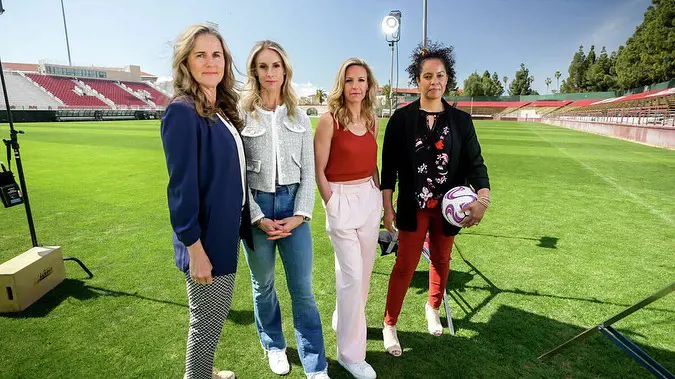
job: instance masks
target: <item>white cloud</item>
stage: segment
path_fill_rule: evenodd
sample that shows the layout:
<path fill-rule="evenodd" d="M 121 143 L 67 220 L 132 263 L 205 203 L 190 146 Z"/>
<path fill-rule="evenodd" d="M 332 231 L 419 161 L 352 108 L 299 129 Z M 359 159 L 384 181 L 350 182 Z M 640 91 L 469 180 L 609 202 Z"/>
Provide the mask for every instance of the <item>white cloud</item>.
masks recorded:
<path fill-rule="evenodd" d="M 579 42 L 584 45 L 586 53 L 590 45 L 595 45 L 596 49 L 596 54 L 599 54 L 602 46 L 606 46 L 609 54 L 620 45 L 625 43 L 628 37 L 632 35 L 636 26 L 642 22 L 642 14 L 644 11 L 644 0 L 632 0 L 621 4 L 611 11 L 604 20 L 599 20 L 594 29 Z"/>
<path fill-rule="evenodd" d="M 300 83 L 292 82 L 293 89 L 294 89 L 298 97 L 302 97 L 309 96 L 316 94 L 317 87 L 310 82 L 306 83 Z"/>

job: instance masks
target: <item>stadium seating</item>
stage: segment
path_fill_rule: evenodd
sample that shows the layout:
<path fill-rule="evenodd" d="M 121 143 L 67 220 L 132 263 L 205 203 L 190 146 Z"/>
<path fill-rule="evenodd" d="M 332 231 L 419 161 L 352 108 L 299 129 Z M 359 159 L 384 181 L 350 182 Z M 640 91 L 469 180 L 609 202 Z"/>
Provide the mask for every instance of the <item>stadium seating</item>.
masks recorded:
<path fill-rule="evenodd" d="M 97 108 L 109 108 L 105 103 L 95 96 L 81 95 L 73 90 L 78 86 L 71 78 L 38 74 L 26 73 L 26 76 L 44 88 L 62 101 L 65 105 L 70 107 Z"/>
<path fill-rule="evenodd" d="M 600 100 L 597 99 L 583 99 L 581 100 L 577 100 L 567 104 L 549 113 L 548 112 L 548 116 L 554 116 L 554 115 L 567 113 L 579 108 L 587 106 Z"/>
<path fill-rule="evenodd" d="M 528 101 L 458 101 L 455 106 L 459 109 L 471 114 L 475 117 L 480 118 L 509 117 L 509 115 L 517 111 L 531 102 Z"/>
<path fill-rule="evenodd" d="M 140 91 L 146 91 L 150 96 L 149 100 L 150 100 L 157 106 L 166 107 L 169 103 L 170 99 L 165 95 L 159 91 L 149 85 L 145 83 L 129 82 L 123 81 L 121 83 L 135 92 Z"/>
<path fill-rule="evenodd" d="M 675 90 L 670 82 L 651 85 L 652 90 L 641 88 L 620 96 L 613 92 L 535 96 L 521 96 L 473 98 L 463 97 L 447 99 L 457 108 L 472 114 L 473 118 L 534 121 L 564 121 L 619 124 L 626 125 L 652 126 L 658 129 L 675 127 Z M 6 78 L 12 108 L 19 110 L 47 110 L 51 109 L 86 110 L 124 110 L 150 112 L 159 112 L 170 103 L 170 97 L 151 82 L 146 82 L 141 79 L 157 80 L 153 75 L 143 73 L 140 77 L 132 75 L 129 71 L 122 75 L 118 69 L 72 70 L 67 72 L 88 77 L 62 76 L 38 73 L 48 72 L 66 75 L 63 67 L 32 64 L 8 63 Z M 396 95 L 396 109 L 406 105 L 418 97 L 419 89 L 398 88 L 393 91 Z M 388 116 L 388 108 L 382 108 L 380 116 Z M 117 81 L 113 78 L 124 78 L 124 81 Z M 567 100 L 542 100 L 551 98 Z M 596 97 L 576 100 L 580 97 Z M 379 94 L 384 90 L 379 87 Z"/>
<path fill-rule="evenodd" d="M 149 106 L 149 105 L 123 89 L 112 81 L 106 80 L 89 79 L 79 78 L 80 81 L 89 86 L 114 103 L 119 107 L 140 107 L 144 108 Z"/>
<path fill-rule="evenodd" d="M 621 124 L 626 125 L 643 125 L 666 126 L 670 127 L 675 126 L 675 88 L 668 88 L 633 94 L 629 94 L 617 97 L 586 103 L 575 102 L 557 112 L 551 114 L 552 118 L 558 118 L 567 120 Z M 572 107 L 576 103 L 580 106 Z"/>
<path fill-rule="evenodd" d="M 572 100 L 536 100 L 523 108 L 523 110 L 528 109 L 533 109 L 538 117 L 541 117 L 552 112 L 573 102 Z"/>
<path fill-rule="evenodd" d="M 24 77 L 17 73 L 4 71 L 7 89 L 11 109 L 37 109 L 41 110 L 50 109 L 58 109 L 62 104 L 39 87 Z M 5 109 L 6 106 L 4 101 L 0 101 L 0 109 Z M 2 86 L 0 82 L 0 91 L 2 91 Z"/>

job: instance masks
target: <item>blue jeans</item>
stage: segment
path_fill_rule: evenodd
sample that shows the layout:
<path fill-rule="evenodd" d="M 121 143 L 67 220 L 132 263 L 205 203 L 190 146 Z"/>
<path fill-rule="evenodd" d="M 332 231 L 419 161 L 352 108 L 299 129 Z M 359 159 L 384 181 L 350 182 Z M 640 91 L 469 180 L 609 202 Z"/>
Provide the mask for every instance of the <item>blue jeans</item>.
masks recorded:
<path fill-rule="evenodd" d="M 306 374 L 327 370 L 321 321 L 312 290 L 312 273 L 313 255 L 311 233 L 308 223 L 304 222 L 292 231 L 292 235 L 275 241 L 267 241 L 267 234 L 258 228 L 253 228 L 254 250 L 250 250 L 244 243 L 246 257 L 251 273 L 255 320 L 262 347 L 267 351 L 286 349 L 286 342 L 282 331 L 281 314 L 278 299 L 274 285 L 276 253 L 277 247 L 284 266 L 287 283 L 291 297 L 295 334 L 299 355 Z M 293 216 L 295 197 L 298 184 L 277 186 L 275 194 L 252 190 L 255 201 L 260 207 L 266 218 L 280 220 L 287 217 Z"/>

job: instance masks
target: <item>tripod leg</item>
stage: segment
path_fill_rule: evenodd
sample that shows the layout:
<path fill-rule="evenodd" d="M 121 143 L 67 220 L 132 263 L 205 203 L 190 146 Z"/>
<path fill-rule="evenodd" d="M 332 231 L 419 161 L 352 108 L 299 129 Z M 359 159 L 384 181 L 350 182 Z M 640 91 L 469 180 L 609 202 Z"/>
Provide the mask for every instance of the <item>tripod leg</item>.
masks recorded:
<path fill-rule="evenodd" d="M 601 333 L 611 340 L 614 344 L 623 350 L 654 375 L 659 378 L 668 379 L 675 378 L 670 372 L 645 352 L 620 333 L 610 326 L 604 326 L 599 329 Z"/>
<path fill-rule="evenodd" d="M 450 306 L 448 302 L 447 295 L 447 291 L 443 296 L 443 301 L 446 313 L 447 320 L 448 324 L 448 328 L 450 332 L 451 335 L 455 335 L 455 330 L 452 318 L 452 314 Z"/>

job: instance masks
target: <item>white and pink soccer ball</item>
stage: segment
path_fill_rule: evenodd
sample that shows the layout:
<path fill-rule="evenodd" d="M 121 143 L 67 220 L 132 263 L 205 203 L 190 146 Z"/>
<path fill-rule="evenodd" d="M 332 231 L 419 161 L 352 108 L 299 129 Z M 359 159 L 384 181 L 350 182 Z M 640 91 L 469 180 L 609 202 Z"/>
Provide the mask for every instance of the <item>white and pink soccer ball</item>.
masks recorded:
<path fill-rule="evenodd" d="M 477 195 L 472 189 L 466 186 L 459 186 L 451 189 L 446 193 L 442 199 L 442 213 L 446 220 L 451 224 L 458 227 L 461 227 L 460 223 L 469 215 L 469 212 L 462 212 L 461 209 L 465 206 L 477 200 Z"/>

